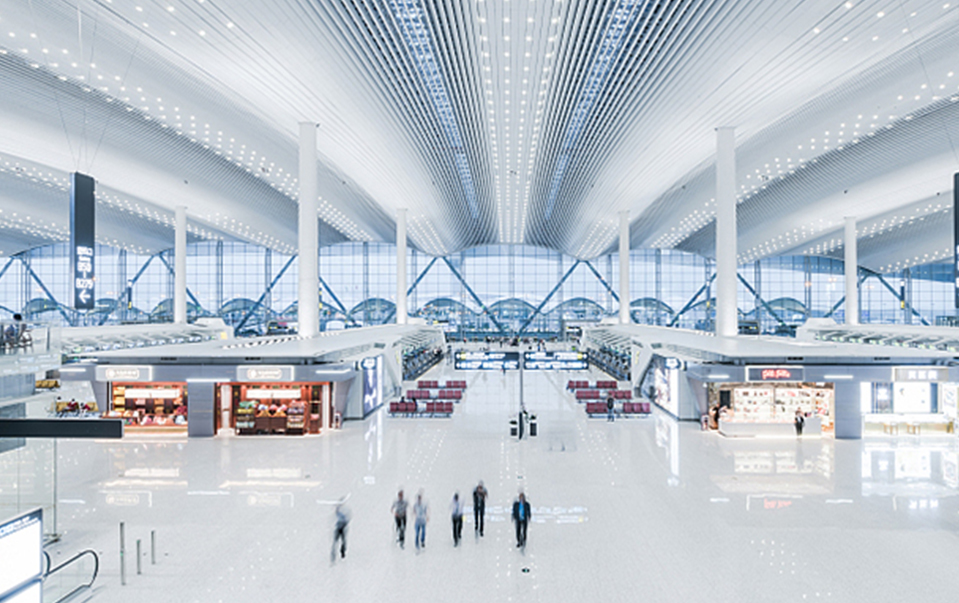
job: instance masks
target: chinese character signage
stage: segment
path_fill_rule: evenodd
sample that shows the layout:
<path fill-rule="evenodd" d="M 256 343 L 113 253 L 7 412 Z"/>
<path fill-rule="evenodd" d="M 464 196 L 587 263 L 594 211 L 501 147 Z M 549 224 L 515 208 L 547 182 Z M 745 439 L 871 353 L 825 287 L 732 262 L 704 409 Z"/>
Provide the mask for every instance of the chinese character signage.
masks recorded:
<path fill-rule="evenodd" d="M 454 370 L 518 370 L 520 361 L 519 352 L 501 352 L 457 351 L 454 357 Z"/>
<path fill-rule="evenodd" d="M 585 370 L 589 369 L 585 354 L 581 352 L 565 351 L 548 351 L 544 352 L 524 352 L 524 368 L 528 370 L 558 370 L 562 371 Z"/>
<path fill-rule="evenodd" d="M 70 241 L 73 284 L 73 308 L 80 310 L 92 310 L 95 305 L 95 190 L 95 183 L 92 177 L 77 173 L 71 173 L 70 225 Z"/>

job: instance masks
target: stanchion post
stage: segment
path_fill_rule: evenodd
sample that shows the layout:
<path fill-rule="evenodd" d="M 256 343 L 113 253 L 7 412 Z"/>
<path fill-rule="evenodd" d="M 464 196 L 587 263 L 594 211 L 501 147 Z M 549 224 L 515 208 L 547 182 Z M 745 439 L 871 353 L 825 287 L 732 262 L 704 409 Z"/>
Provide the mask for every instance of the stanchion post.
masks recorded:
<path fill-rule="evenodd" d="M 123 522 L 120 522 L 120 567 L 121 585 L 126 585 L 125 562 L 125 527 Z"/>
<path fill-rule="evenodd" d="M 141 539 L 136 539 L 136 546 L 137 562 L 136 560 L 137 575 L 142 575 L 141 561 L 142 557 L 141 550 Z"/>
<path fill-rule="evenodd" d="M 156 531 L 151 529 L 151 565 L 156 565 L 156 549 L 155 545 L 156 541 Z"/>

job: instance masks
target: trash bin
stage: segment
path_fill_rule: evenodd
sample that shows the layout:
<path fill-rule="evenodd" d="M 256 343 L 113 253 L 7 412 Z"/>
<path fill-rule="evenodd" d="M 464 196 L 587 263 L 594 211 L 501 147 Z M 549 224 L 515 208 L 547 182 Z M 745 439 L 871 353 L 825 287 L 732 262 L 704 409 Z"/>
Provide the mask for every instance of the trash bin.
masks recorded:
<path fill-rule="evenodd" d="M 516 420 L 510 420 L 510 436 L 513 437 L 517 437 L 518 435 L 518 424 Z"/>
<path fill-rule="evenodd" d="M 537 436 L 538 429 L 537 424 L 536 422 L 530 422 L 529 427 L 529 433 L 530 437 L 534 437 Z"/>

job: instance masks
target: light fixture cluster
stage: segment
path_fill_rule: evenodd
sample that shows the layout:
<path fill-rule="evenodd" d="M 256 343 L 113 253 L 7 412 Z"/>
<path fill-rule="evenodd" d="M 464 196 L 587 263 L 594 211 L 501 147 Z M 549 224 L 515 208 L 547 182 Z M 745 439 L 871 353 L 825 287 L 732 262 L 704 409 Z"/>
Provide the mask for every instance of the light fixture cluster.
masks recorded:
<path fill-rule="evenodd" d="M 588 259 L 592 259 L 609 246 L 610 246 L 615 238 L 617 230 L 617 222 L 614 220 L 604 220 L 606 221 L 595 222 L 586 237 L 583 243 L 575 254 L 577 258 Z"/>
<path fill-rule="evenodd" d="M 243 221 L 217 211 L 213 211 L 199 217 L 206 222 L 214 225 L 218 230 L 230 233 L 240 239 L 244 239 L 289 255 L 297 253 L 297 248 L 284 241 L 256 229 Z"/>
<path fill-rule="evenodd" d="M 293 173 L 248 146 L 196 114 L 181 108 L 178 103 L 165 102 L 163 97 L 152 95 L 141 86 L 129 85 L 125 76 L 109 73 L 95 62 L 77 61 L 69 48 L 52 49 L 44 46 L 36 33 L 20 38 L 31 40 L 28 44 L 33 46 L 11 50 L 22 55 L 34 69 L 43 69 L 61 81 L 72 81 L 86 93 L 98 93 L 106 104 L 116 104 L 147 121 L 156 121 L 162 129 L 169 129 L 173 133 L 215 154 L 294 201 L 298 199 L 298 180 Z M 140 23 L 144 29 L 149 29 L 149 23 L 142 20 L 143 14 L 152 7 L 131 6 L 130 23 Z M 349 238 L 354 238 L 349 226 L 332 224 Z M 361 233 L 356 240 L 370 240 L 370 236 L 353 224 L 351 230 Z M 44 64 L 25 58 L 31 55 L 31 50 L 34 55 L 43 56 Z M 175 11 L 165 10 L 157 18 L 165 18 L 163 13 L 170 17 Z M 223 25 L 232 29 L 235 25 L 229 21 Z M 0 48 L 0 54 L 8 54 L 8 49 Z M 9 32 L 11 38 L 17 38 L 16 32 Z M 198 35 L 205 36 L 206 32 L 201 29 Z"/>
<path fill-rule="evenodd" d="M 652 248 L 673 248 L 692 234 L 705 226 L 715 218 L 716 204 L 714 198 L 710 198 L 701 209 L 695 209 L 680 220 L 676 226 L 671 227 L 669 231 L 665 232 L 652 243 Z"/>
<path fill-rule="evenodd" d="M 479 1 L 475 5 L 482 80 L 493 172 L 493 178 L 499 241 L 517 245 L 524 241 L 532 186 L 532 175 L 540 145 L 541 126 L 559 34 L 562 26 L 562 3 L 512 3 Z"/>
<path fill-rule="evenodd" d="M 372 241 L 373 237 L 345 215 L 341 211 L 321 197 L 319 199 L 318 213 L 322 219 L 334 228 L 346 236 L 354 241 Z"/>
<path fill-rule="evenodd" d="M 951 260 L 953 256 L 952 248 L 948 247 L 933 252 L 915 256 L 880 267 L 879 272 L 886 274 L 917 266 L 944 260 Z"/>
<path fill-rule="evenodd" d="M 418 246 L 423 250 L 432 255 L 439 257 L 445 256 L 448 252 L 438 235 L 431 221 L 424 215 L 412 215 L 409 222 L 410 234 L 418 240 Z"/>

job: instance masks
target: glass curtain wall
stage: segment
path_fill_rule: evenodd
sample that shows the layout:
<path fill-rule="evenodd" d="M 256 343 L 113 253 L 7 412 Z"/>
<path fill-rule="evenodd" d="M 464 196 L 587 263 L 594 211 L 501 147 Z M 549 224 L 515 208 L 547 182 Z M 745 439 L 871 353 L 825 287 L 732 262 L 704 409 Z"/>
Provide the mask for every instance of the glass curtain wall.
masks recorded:
<path fill-rule="evenodd" d="M 519 333 L 549 336 L 562 333 L 566 325 L 596 321 L 618 313 L 618 253 L 582 261 L 552 250 L 527 246 L 496 245 L 476 248 L 439 258 L 408 250 L 409 313 L 442 325 L 450 332 L 464 337 Z M 69 254 L 65 243 L 37 248 L 4 260 L 0 281 L 0 318 L 19 312 L 32 320 L 52 320 L 77 325 L 172 321 L 173 259 L 170 250 L 149 257 L 102 245 L 96 246 L 97 308 L 80 314 L 69 307 Z M 187 277 L 189 318 L 217 315 L 246 335 L 264 333 L 271 323 L 297 321 L 297 257 L 242 243 L 211 241 L 188 244 Z M 743 332 L 789 334 L 809 318 L 830 317 L 840 321 L 845 317 L 843 262 L 828 257 L 792 256 L 769 258 L 739 267 L 739 307 Z M 714 262 L 708 258 L 672 250 L 636 249 L 630 252 L 630 313 L 635 323 L 712 330 L 715 310 Z M 395 246 L 382 243 L 351 242 L 324 247 L 319 250 L 321 325 L 331 329 L 395 322 Z M 861 318 L 862 322 L 934 324 L 954 318 L 952 273 L 950 264 L 930 264 L 891 274 L 861 273 Z"/>

